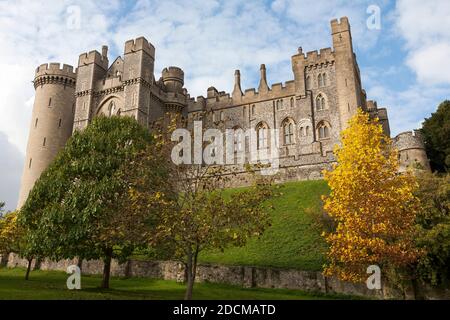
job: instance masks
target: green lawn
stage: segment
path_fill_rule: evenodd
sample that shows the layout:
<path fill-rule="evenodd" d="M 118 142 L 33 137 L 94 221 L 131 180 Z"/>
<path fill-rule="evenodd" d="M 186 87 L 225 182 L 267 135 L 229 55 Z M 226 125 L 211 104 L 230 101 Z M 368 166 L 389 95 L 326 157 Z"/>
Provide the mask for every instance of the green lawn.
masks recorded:
<path fill-rule="evenodd" d="M 291 268 L 312 271 L 321 271 L 325 260 L 326 245 L 317 228 L 313 226 L 314 220 L 311 215 L 306 213 L 305 209 L 310 208 L 319 213 L 321 195 L 326 194 L 330 191 L 325 181 L 320 180 L 316 181 L 306 181 L 285 183 L 280 190 L 283 194 L 272 201 L 276 209 L 272 212 L 273 219 L 272 224 L 259 239 L 251 239 L 244 248 L 228 248 L 224 253 L 218 252 L 207 252 L 201 253 L 200 262 L 225 264 Z"/>
<path fill-rule="evenodd" d="M 81 282 L 82 290 L 69 290 L 65 287 L 68 275 L 63 272 L 51 271 L 33 271 L 28 281 L 24 280 L 25 270 L 20 268 L 12 269 L 0 268 L 0 299 L 38 299 L 42 300 L 51 299 L 128 299 L 170 300 L 183 299 L 185 286 L 173 281 L 155 280 L 143 278 L 112 278 L 109 290 L 103 290 L 98 288 L 101 280 L 101 276 L 82 276 Z M 345 299 L 350 297 L 304 293 L 298 290 L 278 289 L 247 289 L 226 285 L 206 283 L 195 284 L 194 293 L 194 299 L 202 299 L 213 300 L 218 299 L 225 300 L 229 299 L 250 300 L 274 299 L 278 300 L 307 299 Z"/>

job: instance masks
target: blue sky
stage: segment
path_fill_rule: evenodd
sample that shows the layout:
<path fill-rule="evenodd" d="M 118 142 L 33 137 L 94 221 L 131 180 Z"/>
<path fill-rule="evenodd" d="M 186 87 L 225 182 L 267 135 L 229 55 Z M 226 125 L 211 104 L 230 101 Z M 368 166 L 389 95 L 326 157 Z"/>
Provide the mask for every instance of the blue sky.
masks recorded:
<path fill-rule="evenodd" d="M 234 69 L 241 69 L 242 88 L 258 87 L 259 64 L 266 64 L 269 83 L 284 82 L 293 78 L 289 59 L 301 45 L 304 52 L 331 46 L 330 19 L 348 16 L 352 27 L 353 42 L 361 72 L 363 85 L 370 99 L 378 100 L 378 105 L 388 107 L 392 134 L 419 127 L 424 118 L 429 116 L 441 101 L 449 98 L 450 80 L 450 1 L 444 0 L 373 1 L 283 0 L 250 1 L 228 0 L 155 1 L 151 0 L 120 1 L 116 0 L 81 1 L 67 0 L 0 0 L 0 85 L 2 89 L 0 93 L 0 174 L 3 182 L 0 186 L 0 200 L 6 200 L 9 209 L 13 209 L 16 204 L 32 108 L 34 90 L 31 83 L 36 65 L 48 62 L 58 62 L 76 65 L 79 53 L 101 48 L 104 43 L 110 47 L 110 62 L 121 54 L 126 40 L 144 36 L 156 47 L 155 77 L 159 78 L 162 69 L 172 64 L 185 70 L 185 86 L 193 96 L 206 95 L 206 89 L 212 85 L 221 91 L 232 92 Z M 367 23 L 369 6 L 377 6 L 380 10 L 380 29 L 369 29 Z"/>

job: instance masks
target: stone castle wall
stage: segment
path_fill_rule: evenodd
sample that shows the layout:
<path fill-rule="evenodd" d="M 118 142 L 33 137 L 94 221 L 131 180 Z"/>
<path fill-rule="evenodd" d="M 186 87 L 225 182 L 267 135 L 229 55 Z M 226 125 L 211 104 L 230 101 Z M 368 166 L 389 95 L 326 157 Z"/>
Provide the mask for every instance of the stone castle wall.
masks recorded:
<path fill-rule="evenodd" d="M 268 268 L 248 266 L 238 266 L 207 264 L 200 264 L 198 268 L 196 282 L 203 282 L 220 283 L 234 285 L 246 288 L 272 288 L 301 290 L 316 293 L 354 295 L 377 299 L 450 299 L 450 290 L 438 289 L 423 284 L 418 286 L 416 294 L 409 289 L 403 292 L 384 284 L 381 290 L 370 290 L 363 284 L 357 284 L 341 281 L 333 277 L 325 277 L 321 272 L 305 271 L 294 269 Z M 152 261 L 130 260 L 122 264 L 113 259 L 111 267 L 111 276 L 126 277 L 145 277 L 155 279 L 172 280 L 180 282 L 184 281 L 184 268 L 182 264 L 172 261 Z M 46 260 L 40 264 L 40 270 L 51 270 L 66 271 L 68 266 L 77 264 L 78 260 L 64 260 L 57 262 Z M 99 260 L 82 262 L 82 273 L 88 275 L 102 274 L 103 268 L 103 262 Z M 7 264 L 10 268 L 27 266 L 27 261 L 14 254 L 10 254 Z"/>

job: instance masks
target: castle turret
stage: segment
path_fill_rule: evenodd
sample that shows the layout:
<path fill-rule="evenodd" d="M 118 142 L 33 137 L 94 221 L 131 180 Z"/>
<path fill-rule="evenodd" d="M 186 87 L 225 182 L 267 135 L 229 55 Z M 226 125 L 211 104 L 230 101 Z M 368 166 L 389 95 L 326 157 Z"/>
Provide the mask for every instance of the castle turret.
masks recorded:
<path fill-rule="evenodd" d="M 187 104 L 187 99 L 185 90 L 183 89 L 184 81 L 184 73 L 182 69 L 177 67 L 171 66 L 163 69 L 162 74 L 162 80 L 167 92 L 166 95 L 165 112 L 182 112 L 184 108 Z"/>
<path fill-rule="evenodd" d="M 423 140 L 421 133 L 417 130 L 412 130 L 414 131 L 409 131 L 398 134 L 393 140 L 393 145 L 397 148 L 399 152 L 400 166 L 400 171 L 405 171 L 409 166 L 413 169 L 419 169 L 430 170 L 429 160 L 428 160 Z"/>
<path fill-rule="evenodd" d="M 24 168 L 23 172 L 19 197 L 18 208 L 24 204 L 32 187 L 41 174 L 54 159 L 60 148 L 61 150 L 72 133 L 74 116 L 76 75 L 72 66 L 64 65 L 61 67 L 59 63 L 50 63 L 49 65 L 43 64 L 37 68 L 34 79 L 35 97 L 30 128 Z"/>
<path fill-rule="evenodd" d="M 171 66 L 171 67 L 163 69 L 162 74 L 162 79 L 167 91 L 169 92 L 178 93 L 182 93 L 183 91 L 184 79 L 184 73 L 182 69 L 177 67 Z"/>
<path fill-rule="evenodd" d="M 336 81 L 338 101 L 338 106 L 340 117 L 341 129 L 345 128 L 350 117 L 355 114 L 358 107 L 365 107 L 365 101 L 363 98 L 364 95 L 362 91 L 360 77 L 355 55 L 353 51 L 352 39 L 349 22 L 347 17 L 342 17 L 339 22 L 337 19 L 331 21 L 332 36 L 336 65 Z"/>

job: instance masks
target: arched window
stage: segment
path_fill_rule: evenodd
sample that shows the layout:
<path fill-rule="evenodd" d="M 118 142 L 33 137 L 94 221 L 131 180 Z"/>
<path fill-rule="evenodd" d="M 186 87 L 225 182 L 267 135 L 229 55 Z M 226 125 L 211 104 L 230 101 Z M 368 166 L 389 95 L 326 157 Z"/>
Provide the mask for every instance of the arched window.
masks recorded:
<path fill-rule="evenodd" d="M 252 105 L 252 115 L 256 114 L 255 113 L 255 105 Z"/>
<path fill-rule="evenodd" d="M 323 86 L 326 86 L 326 73 L 323 73 L 322 78 L 322 82 Z"/>
<path fill-rule="evenodd" d="M 290 102 L 290 107 L 293 108 L 294 106 L 294 99 L 295 98 L 291 97 Z"/>
<path fill-rule="evenodd" d="M 243 151 L 244 133 L 242 129 L 238 126 L 237 126 L 233 128 L 234 132 L 233 131 L 234 141 L 234 152 L 239 152 Z"/>
<path fill-rule="evenodd" d="M 301 127 L 300 130 L 300 136 L 304 136 L 305 134 L 305 132 L 304 127 Z"/>
<path fill-rule="evenodd" d="M 306 89 L 310 89 L 311 87 L 311 80 L 310 76 L 307 76 L 306 79 Z"/>
<path fill-rule="evenodd" d="M 316 109 L 317 111 L 321 111 L 326 109 L 326 101 L 323 95 L 321 94 L 319 94 L 316 98 Z"/>
<path fill-rule="evenodd" d="M 261 123 L 256 126 L 257 139 L 257 148 L 259 149 L 263 149 L 268 147 L 268 138 L 269 128 L 266 123 Z"/>
<path fill-rule="evenodd" d="M 109 106 L 109 116 L 110 116 L 114 115 L 116 111 L 116 107 L 114 101 L 112 101 Z"/>
<path fill-rule="evenodd" d="M 283 140 L 285 145 L 289 145 L 294 143 L 294 124 L 293 120 L 289 119 L 285 119 L 287 120 L 284 120 L 282 125 L 283 131 Z"/>
<path fill-rule="evenodd" d="M 318 77 L 318 87 L 322 87 L 323 85 L 322 74 L 319 74 Z"/>
<path fill-rule="evenodd" d="M 330 137 L 330 127 L 328 123 L 324 121 L 323 121 L 318 124 L 317 128 L 319 139 L 325 139 Z"/>
<path fill-rule="evenodd" d="M 309 126 L 306 126 L 305 133 L 306 136 L 309 136 Z"/>

